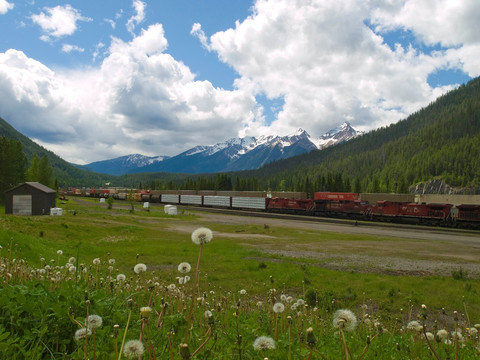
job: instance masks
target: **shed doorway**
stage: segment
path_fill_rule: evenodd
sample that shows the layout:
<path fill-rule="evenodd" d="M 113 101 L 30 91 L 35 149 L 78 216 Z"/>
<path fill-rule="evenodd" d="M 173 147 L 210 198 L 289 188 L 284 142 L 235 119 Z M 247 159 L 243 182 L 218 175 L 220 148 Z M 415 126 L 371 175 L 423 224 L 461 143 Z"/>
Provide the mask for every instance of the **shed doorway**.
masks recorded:
<path fill-rule="evenodd" d="M 32 195 L 13 195 L 13 214 L 16 215 L 32 215 Z"/>

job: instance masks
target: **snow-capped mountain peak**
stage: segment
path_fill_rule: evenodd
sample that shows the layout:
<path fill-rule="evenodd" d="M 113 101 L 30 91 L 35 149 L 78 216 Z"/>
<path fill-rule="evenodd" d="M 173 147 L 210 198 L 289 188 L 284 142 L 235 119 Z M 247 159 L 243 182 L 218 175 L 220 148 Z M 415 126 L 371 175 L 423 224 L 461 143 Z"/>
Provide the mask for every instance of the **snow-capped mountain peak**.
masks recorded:
<path fill-rule="evenodd" d="M 243 138 L 232 138 L 214 145 L 198 145 L 178 155 L 171 157 L 148 157 L 138 154 L 129 155 L 115 159 L 93 163 L 85 166 L 95 171 L 99 168 L 104 172 L 116 175 L 127 173 L 144 172 L 162 172 L 204 173 L 246 170 L 254 169 L 273 161 L 297 155 L 317 149 L 322 149 L 354 138 L 363 133 L 354 129 L 349 123 L 346 122 L 316 139 L 311 138 L 305 130 L 300 128 L 292 134 L 287 136 L 269 135 L 264 135 L 257 138 L 248 136 Z M 116 167 L 115 171 L 106 172 L 114 166 Z"/>

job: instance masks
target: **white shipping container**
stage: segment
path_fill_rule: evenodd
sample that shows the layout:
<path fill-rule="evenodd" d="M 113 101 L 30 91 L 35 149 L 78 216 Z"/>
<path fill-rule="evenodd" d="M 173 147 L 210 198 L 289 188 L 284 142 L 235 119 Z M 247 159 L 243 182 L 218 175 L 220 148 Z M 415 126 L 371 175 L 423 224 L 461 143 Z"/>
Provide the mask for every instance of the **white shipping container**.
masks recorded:
<path fill-rule="evenodd" d="M 63 211 L 62 208 L 51 208 L 50 211 L 50 215 L 53 216 L 59 216 L 63 215 Z"/>
<path fill-rule="evenodd" d="M 161 201 L 164 203 L 174 203 L 178 204 L 179 200 L 179 196 L 178 194 L 172 195 L 174 194 L 162 194 Z"/>
<path fill-rule="evenodd" d="M 230 197 L 228 196 L 204 196 L 204 205 L 207 206 L 217 206 L 230 207 Z"/>
<path fill-rule="evenodd" d="M 202 196 L 198 195 L 181 195 L 180 198 L 180 203 L 183 204 L 189 204 L 202 205 Z"/>
<path fill-rule="evenodd" d="M 266 198 L 250 197 L 232 197 L 232 207 L 234 208 L 255 209 L 262 210 L 266 210 L 266 202 L 267 202 Z"/>

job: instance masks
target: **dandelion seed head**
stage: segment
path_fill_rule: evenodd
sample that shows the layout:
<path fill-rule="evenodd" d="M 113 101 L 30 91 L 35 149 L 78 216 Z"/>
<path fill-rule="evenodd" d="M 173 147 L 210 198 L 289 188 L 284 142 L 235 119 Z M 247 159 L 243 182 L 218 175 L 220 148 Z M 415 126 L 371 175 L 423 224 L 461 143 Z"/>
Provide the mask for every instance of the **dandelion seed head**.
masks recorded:
<path fill-rule="evenodd" d="M 95 258 L 94 260 L 93 258 L 93 264 L 95 265 L 99 265 L 101 261 L 100 260 L 99 258 Z"/>
<path fill-rule="evenodd" d="M 142 263 L 137 263 L 139 264 L 136 264 L 134 268 L 134 272 L 137 274 L 140 274 L 146 271 L 147 270 L 147 266 L 146 265 Z"/>
<path fill-rule="evenodd" d="M 178 271 L 183 274 L 187 273 L 191 271 L 191 265 L 187 262 L 183 262 L 178 265 Z"/>
<path fill-rule="evenodd" d="M 205 244 L 211 241 L 213 237 L 213 234 L 211 230 L 207 228 L 201 227 L 203 228 L 199 228 L 192 232 L 191 238 L 193 243 L 197 244 L 198 245 Z"/>
<path fill-rule="evenodd" d="M 68 261 L 70 264 L 74 264 L 76 261 L 75 257 L 70 257 Z"/>
<path fill-rule="evenodd" d="M 417 321 L 415 320 L 411 320 L 407 325 L 407 330 L 410 331 L 416 332 L 420 332 L 423 330 L 423 326 Z"/>
<path fill-rule="evenodd" d="M 434 341 L 435 335 L 434 337 L 433 333 L 429 332 L 426 332 L 426 336 L 427 338 L 430 342 Z"/>
<path fill-rule="evenodd" d="M 108 259 L 110 260 L 108 261 L 110 265 L 114 265 L 115 263 L 115 259 L 111 258 L 112 259 Z"/>
<path fill-rule="evenodd" d="M 76 331 L 74 337 L 76 341 L 79 341 L 85 339 L 85 337 L 90 336 L 92 333 L 90 329 L 86 328 L 81 328 Z"/>
<path fill-rule="evenodd" d="M 138 358 L 138 357 L 143 355 L 144 351 L 144 346 L 142 342 L 138 340 L 130 340 L 125 343 L 124 350 L 124 356 L 129 359 L 133 359 Z"/>
<path fill-rule="evenodd" d="M 57 250 L 57 255 L 62 255 L 63 253 L 63 251 L 61 250 Z"/>
<path fill-rule="evenodd" d="M 334 328 L 336 328 L 347 332 L 352 331 L 356 328 L 357 324 L 357 319 L 355 315 L 351 310 L 347 309 L 339 309 L 341 310 L 337 310 L 334 314 L 333 323 Z"/>
<path fill-rule="evenodd" d="M 90 329 L 102 327 L 103 321 L 101 317 L 97 315 L 92 314 L 87 317 L 87 320 L 88 326 Z"/>
<path fill-rule="evenodd" d="M 209 318 L 213 316 L 211 311 L 207 310 L 204 312 L 204 317 L 208 319 Z"/>
<path fill-rule="evenodd" d="M 285 310 L 285 306 L 282 303 L 278 302 L 273 305 L 273 311 L 276 313 L 281 313 Z"/>
<path fill-rule="evenodd" d="M 242 295 L 244 295 L 248 292 L 244 289 L 242 289 L 238 292 Z"/>
<path fill-rule="evenodd" d="M 254 350 L 259 351 L 272 350 L 276 348 L 274 339 L 273 338 L 265 336 L 261 336 L 256 338 L 253 344 L 253 346 Z"/>

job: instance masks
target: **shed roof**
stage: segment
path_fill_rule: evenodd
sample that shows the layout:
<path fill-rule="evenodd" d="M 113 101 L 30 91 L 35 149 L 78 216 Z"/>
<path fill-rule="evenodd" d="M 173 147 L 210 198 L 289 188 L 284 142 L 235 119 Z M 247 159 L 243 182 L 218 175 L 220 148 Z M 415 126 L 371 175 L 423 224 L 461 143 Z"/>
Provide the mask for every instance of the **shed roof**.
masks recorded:
<path fill-rule="evenodd" d="M 7 192 L 13 191 L 14 190 L 22 186 L 27 185 L 31 187 L 35 188 L 45 193 L 56 193 L 56 191 L 38 182 L 24 182 L 26 183 L 22 183 L 6 191 Z"/>

